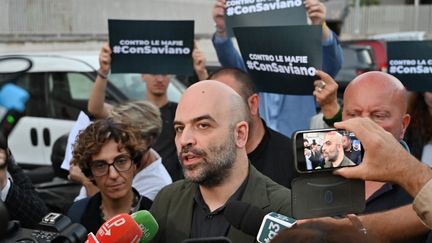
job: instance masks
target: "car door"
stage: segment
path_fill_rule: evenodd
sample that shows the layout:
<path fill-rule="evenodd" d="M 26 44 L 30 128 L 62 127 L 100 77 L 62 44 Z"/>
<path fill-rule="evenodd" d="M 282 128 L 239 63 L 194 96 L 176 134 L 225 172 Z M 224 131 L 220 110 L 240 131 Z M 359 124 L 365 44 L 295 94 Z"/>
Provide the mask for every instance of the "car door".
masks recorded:
<path fill-rule="evenodd" d="M 27 75 L 27 81 L 17 82 L 17 84 L 28 91 L 30 95 L 29 101 L 27 102 L 25 114 L 20 118 L 10 134 L 8 139 L 11 149 L 14 154 L 16 160 L 25 167 L 30 167 L 44 165 L 51 166 L 51 155 L 53 143 L 61 136 L 68 133 L 72 127 L 80 111 L 86 111 L 87 102 L 93 84 L 92 77 L 85 73 L 65 72 L 47 72 L 45 73 L 32 73 Z"/>

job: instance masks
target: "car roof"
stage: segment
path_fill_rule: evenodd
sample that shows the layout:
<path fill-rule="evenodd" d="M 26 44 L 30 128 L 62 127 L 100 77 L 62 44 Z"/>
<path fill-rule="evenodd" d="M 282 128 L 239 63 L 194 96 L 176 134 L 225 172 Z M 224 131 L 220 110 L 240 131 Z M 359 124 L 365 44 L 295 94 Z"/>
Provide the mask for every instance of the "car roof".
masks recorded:
<path fill-rule="evenodd" d="M 44 53 L 12 53 L 5 55 L 1 55 L 0 58 L 11 57 L 20 57 L 27 58 L 31 60 L 33 65 L 31 69 L 27 72 L 33 73 L 42 72 L 94 72 L 99 68 L 98 55 L 96 52 L 79 52 L 61 53 L 57 53 L 53 52 L 48 54 Z M 9 64 L 10 70 L 14 70 L 13 65 L 17 64 L 13 62 L 8 62 L 6 61 L 1 64 L 1 68 L 3 72 L 8 69 Z"/>

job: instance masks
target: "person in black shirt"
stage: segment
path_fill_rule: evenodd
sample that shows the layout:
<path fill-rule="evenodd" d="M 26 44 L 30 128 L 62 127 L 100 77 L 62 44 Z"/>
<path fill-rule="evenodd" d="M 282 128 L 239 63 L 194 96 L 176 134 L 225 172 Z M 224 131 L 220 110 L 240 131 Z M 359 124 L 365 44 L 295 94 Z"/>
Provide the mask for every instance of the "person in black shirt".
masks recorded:
<path fill-rule="evenodd" d="M 241 70 L 236 68 L 222 68 L 210 75 L 210 79 L 222 82 L 234 89 L 243 99 L 249 107 L 249 115 L 251 119 L 248 140 L 246 145 L 246 149 L 250 162 L 254 165 L 256 169 L 279 184 L 291 189 L 291 182 L 295 175 L 295 171 L 293 159 L 293 147 L 291 139 L 276 131 L 269 128 L 259 114 L 259 97 L 256 89 L 251 79 L 248 74 Z"/>
<path fill-rule="evenodd" d="M 356 164 L 359 164 L 361 161 L 361 148 L 356 150 L 353 145 L 352 142 L 353 142 L 349 136 L 348 135 L 344 135 L 342 141 L 343 141 L 343 145 L 345 156 L 347 157 Z"/>

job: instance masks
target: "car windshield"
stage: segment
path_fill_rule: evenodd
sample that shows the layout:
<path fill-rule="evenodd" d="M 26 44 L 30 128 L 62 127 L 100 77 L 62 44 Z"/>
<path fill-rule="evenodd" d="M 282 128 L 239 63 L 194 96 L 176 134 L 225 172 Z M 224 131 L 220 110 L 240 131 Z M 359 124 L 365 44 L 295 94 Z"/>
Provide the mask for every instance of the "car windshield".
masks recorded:
<path fill-rule="evenodd" d="M 146 89 L 145 82 L 142 81 L 140 74 L 132 73 L 123 73 L 121 74 L 110 74 L 109 79 L 113 85 L 114 85 L 123 93 L 127 96 L 129 100 L 140 100 L 145 99 Z M 185 86 L 174 76 L 170 81 L 167 92 L 169 101 L 178 102 L 181 96 L 185 89 Z"/>

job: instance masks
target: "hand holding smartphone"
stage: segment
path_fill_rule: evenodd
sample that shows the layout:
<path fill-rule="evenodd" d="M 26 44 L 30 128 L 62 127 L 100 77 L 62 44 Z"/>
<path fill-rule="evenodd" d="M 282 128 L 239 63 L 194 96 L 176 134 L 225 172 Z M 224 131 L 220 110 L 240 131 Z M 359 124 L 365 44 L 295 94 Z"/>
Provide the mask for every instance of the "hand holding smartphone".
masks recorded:
<path fill-rule="evenodd" d="M 332 171 L 338 168 L 349 166 L 355 166 L 361 163 L 363 156 L 363 149 L 360 142 L 353 133 L 345 130 L 333 129 L 308 130 L 295 132 L 293 136 L 294 156 L 295 169 L 300 173 L 292 182 L 291 198 L 292 204 L 293 216 L 298 219 L 329 216 L 344 215 L 350 213 L 358 213 L 363 211 L 365 207 L 364 181 L 358 180 L 350 180 L 333 174 Z"/>

